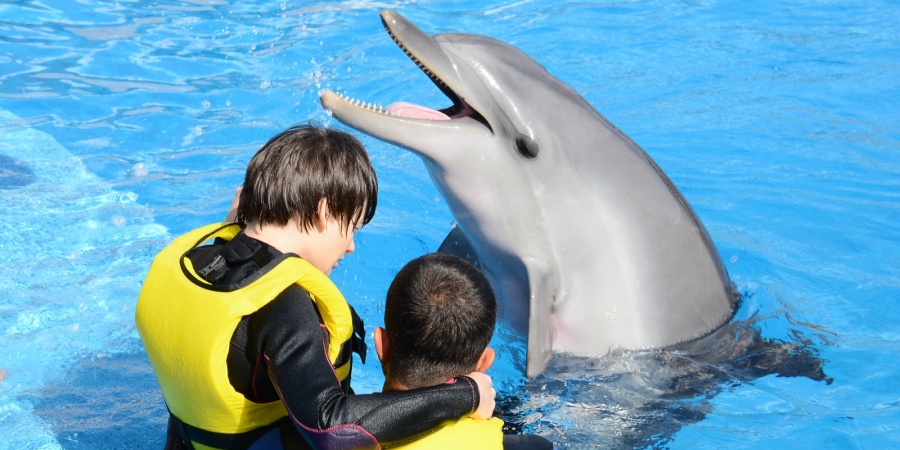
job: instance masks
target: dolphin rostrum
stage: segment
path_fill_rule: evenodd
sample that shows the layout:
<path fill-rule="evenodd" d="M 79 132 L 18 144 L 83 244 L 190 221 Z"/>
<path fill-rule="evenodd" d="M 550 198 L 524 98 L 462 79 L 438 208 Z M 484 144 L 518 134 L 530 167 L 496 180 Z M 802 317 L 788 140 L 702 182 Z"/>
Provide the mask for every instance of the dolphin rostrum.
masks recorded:
<path fill-rule="evenodd" d="M 453 103 L 442 111 L 400 102 L 385 109 L 359 102 L 325 89 L 320 101 L 340 121 L 374 137 L 404 147 L 420 156 L 458 223 L 440 249 L 465 254 L 485 271 L 496 293 L 502 316 L 527 336 L 526 376 L 541 374 L 555 351 L 584 356 L 603 356 L 611 351 L 664 347 L 702 337 L 730 320 L 739 300 L 718 253 L 701 222 L 674 185 L 647 154 L 574 91 L 517 48 L 486 36 L 467 34 L 428 35 L 395 11 L 383 11 L 380 18 L 391 37 Z"/>

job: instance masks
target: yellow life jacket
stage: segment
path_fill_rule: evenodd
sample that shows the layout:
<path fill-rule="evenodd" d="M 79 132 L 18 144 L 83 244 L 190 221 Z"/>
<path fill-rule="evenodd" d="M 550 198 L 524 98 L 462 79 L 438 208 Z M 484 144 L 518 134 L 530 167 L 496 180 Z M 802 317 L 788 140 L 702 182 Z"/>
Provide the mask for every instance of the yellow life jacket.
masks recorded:
<path fill-rule="evenodd" d="M 167 406 L 174 417 L 191 427 L 219 434 L 240 434 L 269 425 L 288 414 L 282 402 L 254 403 L 233 388 L 229 381 L 226 362 L 231 338 L 241 318 L 255 312 L 271 301 L 289 286 L 296 283 L 309 293 L 329 334 L 328 355 L 334 366 L 344 346 L 351 343 L 354 332 L 354 322 L 350 307 L 340 292 L 327 276 L 303 259 L 291 255 L 245 286 L 229 291 L 210 284 L 199 276 L 185 254 L 213 238 L 233 239 L 241 230 L 236 224 L 214 224 L 197 229 L 177 238 L 156 256 L 141 290 L 136 309 L 136 323 Z M 346 350 L 341 358 L 347 360 L 334 369 L 342 382 L 349 375 L 352 359 Z"/>
<path fill-rule="evenodd" d="M 494 449 L 501 450 L 503 446 L 503 434 L 502 429 L 504 422 L 498 418 L 492 418 L 488 420 L 480 420 L 467 417 L 463 417 L 454 422 L 450 422 L 436 431 L 422 438 L 396 447 L 391 446 L 391 450 L 439 450 L 478 449 L 490 450 Z"/>

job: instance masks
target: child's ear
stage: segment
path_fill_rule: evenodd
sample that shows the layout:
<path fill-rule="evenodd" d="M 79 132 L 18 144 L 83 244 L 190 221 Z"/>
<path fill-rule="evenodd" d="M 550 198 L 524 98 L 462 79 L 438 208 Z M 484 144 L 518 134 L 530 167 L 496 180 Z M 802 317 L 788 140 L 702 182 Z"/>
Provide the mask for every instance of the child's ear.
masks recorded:
<path fill-rule="evenodd" d="M 475 372 L 486 372 L 490 367 L 493 363 L 495 359 L 495 352 L 491 347 L 487 347 L 482 354 L 475 369 Z"/>
<path fill-rule="evenodd" d="M 322 198 L 319 202 L 317 208 L 316 216 L 314 221 L 314 225 L 317 231 L 322 232 L 327 229 L 327 224 L 329 216 L 328 205 L 326 198 Z"/>
<path fill-rule="evenodd" d="M 373 334 L 373 338 L 375 345 L 377 355 L 383 366 L 387 360 L 388 356 L 388 345 L 389 347 L 386 331 L 383 327 L 376 327 Z"/>

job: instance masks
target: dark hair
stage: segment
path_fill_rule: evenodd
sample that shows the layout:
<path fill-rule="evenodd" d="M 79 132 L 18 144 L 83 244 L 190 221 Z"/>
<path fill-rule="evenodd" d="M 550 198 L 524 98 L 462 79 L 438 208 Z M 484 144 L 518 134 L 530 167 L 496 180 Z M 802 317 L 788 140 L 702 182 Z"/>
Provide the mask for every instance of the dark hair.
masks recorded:
<path fill-rule="evenodd" d="M 495 327 L 497 306 L 489 281 L 474 265 L 458 257 L 445 253 L 433 253 L 416 258 L 404 266 L 394 279 L 388 291 L 385 310 L 385 326 L 389 344 L 389 366 L 391 376 L 411 388 L 436 385 L 456 376 L 464 375 L 474 370 L 482 353 L 489 343 Z"/>
<path fill-rule="evenodd" d="M 272 138 L 254 155 L 248 165 L 237 213 L 237 222 L 244 225 L 256 220 L 261 224 L 285 225 L 296 216 L 302 229 L 307 230 L 314 224 L 320 199 L 326 199 L 329 214 L 339 219 L 344 227 L 361 217 L 360 226 L 368 223 L 375 214 L 378 188 L 376 175 L 363 145 L 353 136 L 344 132 L 311 125 L 300 125 L 288 129 Z"/>

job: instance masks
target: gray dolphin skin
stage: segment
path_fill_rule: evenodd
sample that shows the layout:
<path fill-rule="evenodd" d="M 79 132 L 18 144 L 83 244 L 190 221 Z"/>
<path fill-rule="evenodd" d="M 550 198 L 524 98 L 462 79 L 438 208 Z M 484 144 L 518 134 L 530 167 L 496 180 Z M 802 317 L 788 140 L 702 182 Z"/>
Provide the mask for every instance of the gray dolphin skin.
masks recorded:
<path fill-rule="evenodd" d="M 477 263 L 490 279 L 504 320 L 527 337 L 526 376 L 533 377 L 544 371 L 554 351 L 598 358 L 614 351 L 665 347 L 702 337 L 731 320 L 739 300 L 718 253 L 701 222 L 674 185 L 646 153 L 573 90 L 520 50 L 493 38 L 471 34 L 427 34 L 395 11 L 383 11 L 380 18 L 391 37 L 453 103 L 441 112 L 419 105 L 399 104 L 383 109 L 326 90 L 321 93 L 322 104 L 340 121 L 360 131 L 419 154 L 458 223 L 440 249 L 457 251 Z"/>

